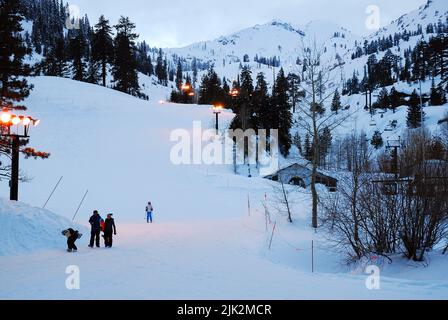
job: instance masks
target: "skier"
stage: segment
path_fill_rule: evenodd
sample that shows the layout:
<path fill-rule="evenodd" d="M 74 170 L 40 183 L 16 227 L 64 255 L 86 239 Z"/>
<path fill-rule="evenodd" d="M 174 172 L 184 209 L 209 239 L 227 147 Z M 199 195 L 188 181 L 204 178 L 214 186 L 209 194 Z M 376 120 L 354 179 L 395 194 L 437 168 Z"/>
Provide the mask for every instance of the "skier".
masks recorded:
<path fill-rule="evenodd" d="M 148 202 L 148 205 L 147 205 L 145 210 L 147 215 L 147 223 L 153 223 L 153 212 L 154 210 L 152 205 L 151 202 Z"/>
<path fill-rule="evenodd" d="M 75 229 L 70 228 L 68 229 L 63 231 L 62 234 L 67 237 L 67 244 L 68 248 L 67 251 L 70 252 L 77 252 L 77 247 L 75 244 L 76 240 L 78 240 L 81 236 L 78 231 L 73 230 Z"/>
<path fill-rule="evenodd" d="M 100 246 L 100 240 L 101 224 L 103 220 L 99 214 L 97 210 L 95 210 L 89 220 L 89 222 L 91 226 L 91 236 L 90 243 L 89 247 L 92 248 L 94 247 L 94 242 L 96 243 L 96 247 L 99 248 Z"/>
<path fill-rule="evenodd" d="M 110 214 L 108 214 L 106 219 L 105 222 L 104 235 L 105 247 L 108 248 L 112 248 L 113 240 L 113 234 L 115 235 L 117 234 L 116 227 L 114 222 L 113 215 L 111 212 Z"/>

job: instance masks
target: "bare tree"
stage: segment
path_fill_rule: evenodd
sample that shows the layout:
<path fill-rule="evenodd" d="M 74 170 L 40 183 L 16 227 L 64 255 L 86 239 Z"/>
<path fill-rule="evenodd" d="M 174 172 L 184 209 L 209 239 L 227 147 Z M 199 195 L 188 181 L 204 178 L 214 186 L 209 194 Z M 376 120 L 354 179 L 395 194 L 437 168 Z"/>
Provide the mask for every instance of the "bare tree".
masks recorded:
<path fill-rule="evenodd" d="M 294 187 L 289 185 L 285 185 L 283 182 L 273 184 L 273 197 L 272 204 L 275 210 L 278 213 L 282 215 L 286 215 L 289 223 L 293 223 L 291 206 L 292 208 L 293 201 L 292 197 L 294 192 Z"/>
<path fill-rule="evenodd" d="M 336 90 L 338 90 L 338 74 L 337 70 L 342 67 L 341 63 L 334 58 L 330 61 L 322 61 L 323 48 L 318 48 L 315 41 L 311 46 L 303 46 L 301 60 L 303 64 L 303 78 L 300 86 L 305 94 L 298 106 L 299 113 L 298 126 L 306 132 L 312 139 L 312 148 L 313 152 L 311 164 L 312 164 L 311 188 L 312 198 L 312 224 L 313 228 L 318 228 L 318 206 L 319 200 L 316 186 L 319 162 L 319 152 L 321 149 L 321 143 L 320 138 L 325 128 L 332 132 L 352 115 L 345 113 L 338 114 L 325 111 L 325 106 L 328 105 Z"/>
<path fill-rule="evenodd" d="M 357 163 L 362 157 L 356 156 L 352 162 L 354 170 L 349 174 L 339 180 L 339 192 L 321 202 L 325 210 L 325 225 L 329 231 L 332 239 L 340 247 L 346 249 L 349 257 L 356 260 L 370 254 L 374 254 L 389 258 L 392 254 L 403 253 L 409 260 L 424 261 L 425 254 L 447 239 L 448 233 L 448 159 L 440 159 L 434 160 L 424 156 L 426 148 L 431 145 L 432 137 L 424 130 L 418 130 L 408 133 L 402 144 L 402 151 L 398 154 L 399 162 L 398 174 L 378 173 L 370 172 Z M 360 154 L 355 150 L 353 154 Z"/>

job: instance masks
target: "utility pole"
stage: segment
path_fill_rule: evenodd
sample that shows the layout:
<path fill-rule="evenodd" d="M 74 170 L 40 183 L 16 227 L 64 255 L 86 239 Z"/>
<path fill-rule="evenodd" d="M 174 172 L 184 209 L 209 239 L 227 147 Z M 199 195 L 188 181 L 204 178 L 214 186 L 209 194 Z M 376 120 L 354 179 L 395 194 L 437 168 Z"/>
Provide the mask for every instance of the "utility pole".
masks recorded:
<path fill-rule="evenodd" d="M 400 140 L 398 140 L 398 143 L 394 145 L 390 145 L 390 142 L 388 142 L 388 146 L 385 148 L 390 149 L 392 149 L 392 170 L 395 176 L 395 180 L 398 181 L 399 179 L 399 168 L 398 149 L 402 146 L 398 145 L 400 144 Z"/>
<path fill-rule="evenodd" d="M 10 192 L 10 200 L 13 201 L 18 201 L 19 178 L 19 161 L 20 137 L 17 135 L 12 135 L 11 138 L 11 169 Z"/>

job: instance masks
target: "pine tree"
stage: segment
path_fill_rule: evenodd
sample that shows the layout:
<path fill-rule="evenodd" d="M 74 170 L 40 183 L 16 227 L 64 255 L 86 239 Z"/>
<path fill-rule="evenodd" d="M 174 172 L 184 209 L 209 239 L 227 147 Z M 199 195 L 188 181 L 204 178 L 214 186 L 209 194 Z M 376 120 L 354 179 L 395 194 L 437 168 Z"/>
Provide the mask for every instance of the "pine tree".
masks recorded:
<path fill-rule="evenodd" d="M 326 165 L 325 160 L 328 154 L 332 144 L 332 135 L 330 129 L 327 127 L 325 127 L 320 135 L 319 140 L 319 165 Z"/>
<path fill-rule="evenodd" d="M 166 57 L 163 62 L 162 73 L 162 82 L 164 86 L 168 86 L 168 76 L 169 74 L 168 69 L 168 65 Z M 173 81 L 172 77 L 170 80 L 171 81 Z"/>
<path fill-rule="evenodd" d="M 42 61 L 41 66 L 43 73 L 48 76 L 64 77 L 68 76 L 69 68 L 67 60 L 65 42 L 63 38 L 57 40 L 55 47 L 48 50 L 47 54 L 44 60 Z"/>
<path fill-rule="evenodd" d="M 138 71 L 148 76 L 150 76 L 154 74 L 154 70 L 151 59 L 150 55 L 148 53 L 148 48 L 149 48 L 145 41 L 139 45 L 137 52 L 137 57 L 138 68 L 137 66 Z"/>
<path fill-rule="evenodd" d="M 292 125 L 292 117 L 290 105 L 287 92 L 288 88 L 288 82 L 285 76 L 283 68 L 281 68 L 279 73 L 276 79 L 275 85 L 273 89 L 272 100 L 272 107 L 277 115 L 274 124 L 274 128 L 278 128 L 279 132 L 279 141 L 280 151 L 285 157 L 289 155 L 289 152 L 292 144 L 292 140 L 290 132 Z"/>
<path fill-rule="evenodd" d="M 86 52 L 86 44 L 83 36 L 80 32 L 78 35 L 70 40 L 69 47 L 70 56 L 72 63 L 73 79 L 79 81 L 84 81 L 86 77 L 86 71 L 85 73 L 86 65 L 84 59 Z"/>
<path fill-rule="evenodd" d="M 251 69 L 247 66 L 244 66 L 241 72 L 240 79 L 241 79 L 240 92 L 238 98 L 239 110 L 237 110 L 240 121 L 241 127 L 244 131 L 250 128 L 254 128 L 253 119 L 252 115 L 253 111 L 252 98 L 254 89 Z"/>
<path fill-rule="evenodd" d="M 388 109 L 390 106 L 390 100 L 388 92 L 386 88 L 384 86 L 380 91 L 377 102 L 380 109 Z"/>
<path fill-rule="evenodd" d="M 270 102 L 270 98 L 267 83 L 265 77 L 263 73 L 258 73 L 257 78 L 256 85 L 254 90 L 252 99 L 253 115 L 254 115 L 252 121 L 256 129 L 272 129 L 272 123 L 273 117 Z"/>
<path fill-rule="evenodd" d="M 23 20 L 20 10 L 20 0 L 2 0 L 0 3 L 0 79 L 1 86 L 0 95 L 0 106 L 5 107 L 14 108 L 13 104 L 22 101 L 29 96 L 32 86 L 27 83 L 26 77 L 30 75 L 30 66 L 24 63 L 24 57 L 32 52 L 26 46 L 21 36 L 22 28 L 21 23 Z"/>
<path fill-rule="evenodd" d="M 176 82 L 176 88 L 180 91 L 182 87 L 183 83 L 183 72 L 182 63 L 179 58 L 176 74 L 176 79 L 175 84 Z"/>
<path fill-rule="evenodd" d="M 113 43 L 112 36 L 112 29 L 108 21 L 103 15 L 99 18 L 99 22 L 95 25 L 93 34 L 92 39 L 92 61 L 101 63 L 101 71 L 102 85 L 106 87 L 107 69 L 107 65 L 113 61 L 114 53 Z"/>
<path fill-rule="evenodd" d="M 340 110 L 342 109 L 341 98 L 338 90 L 336 90 L 334 94 L 334 95 L 331 107 L 331 111 L 336 113 L 337 115 L 339 111 Z"/>
<path fill-rule="evenodd" d="M 217 103 L 223 103 L 224 99 L 224 93 L 221 87 L 221 81 L 219 77 L 215 71 L 213 66 L 211 66 L 206 74 L 203 76 L 201 85 L 199 91 L 199 99 L 198 104 L 213 105 Z"/>
<path fill-rule="evenodd" d="M 310 136 L 309 134 L 306 134 L 304 144 L 303 151 L 304 149 L 304 158 L 309 161 L 311 161 L 313 158 L 313 149 L 311 145 Z"/>
<path fill-rule="evenodd" d="M 198 59 L 194 58 L 192 64 L 193 77 L 192 82 L 193 80 L 193 85 L 196 89 L 196 85 L 198 80 L 198 69 L 197 60 Z"/>
<path fill-rule="evenodd" d="M 394 88 L 396 87 L 392 87 L 390 91 L 389 97 L 391 109 L 392 109 L 395 114 L 396 109 L 401 105 L 401 100 L 400 95 L 396 89 Z"/>
<path fill-rule="evenodd" d="M 432 83 L 430 97 L 430 105 L 433 106 L 438 106 L 442 105 L 446 103 L 446 100 L 445 95 L 443 90 L 440 86 L 436 86 L 435 83 L 434 79 L 433 78 Z"/>
<path fill-rule="evenodd" d="M 375 147 L 375 149 L 381 149 L 379 148 L 383 147 L 384 143 L 381 132 L 377 131 L 376 130 L 371 140 L 371 145 Z"/>
<path fill-rule="evenodd" d="M 155 73 L 159 81 L 159 84 L 163 84 L 164 82 L 165 75 L 164 74 L 164 69 L 163 54 L 162 49 L 160 49 L 158 55 L 156 63 Z"/>
<path fill-rule="evenodd" d="M 100 62 L 96 61 L 92 58 L 90 58 L 88 62 L 88 66 L 86 74 L 86 81 L 89 83 L 93 84 L 97 84 L 102 80 L 102 76 L 100 70 L 101 69 Z"/>
<path fill-rule="evenodd" d="M 414 63 L 412 72 L 412 76 L 413 80 L 419 80 L 424 81 L 429 73 L 428 62 L 429 64 L 429 59 L 427 55 L 428 49 L 427 50 L 428 44 L 424 41 L 420 41 L 415 48 L 412 54 L 413 63 Z"/>
<path fill-rule="evenodd" d="M 424 114 L 420 104 L 420 99 L 415 89 L 411 95 L 409 102 L 407 120 L 407 124 L 409 128 L 413 129 L 421 127 Z"/>
<path fill-rule="evenodd" d="M 296 111 L 297 104 L 299 101 L 301 94 L 299 91 L 300 90 L 300 86 L 301 80 L 299 75 L 292 73 L 290 73 L 287 78 L 288 80 L 288 92 L 291 102 L 292 108 L 293 106 L 293 113 L 297 112 Z"/>
<path fill-rule="evenodd" d="M 112 69 L 112 73 L 114 78 L 115 89 L 136 96 L 140 96 L 140 89 L 138 81 L 137 64 L 135 56 L 135 45 L 134 40 L 138 38 L 138 34 L 134 33 L 135 25 L 126 17 L 121 17 L 118 24 L 115 27 L 117 31 L 117 34 L 114 41 L 115 52 L 114 59 L 114 65 Z"/>

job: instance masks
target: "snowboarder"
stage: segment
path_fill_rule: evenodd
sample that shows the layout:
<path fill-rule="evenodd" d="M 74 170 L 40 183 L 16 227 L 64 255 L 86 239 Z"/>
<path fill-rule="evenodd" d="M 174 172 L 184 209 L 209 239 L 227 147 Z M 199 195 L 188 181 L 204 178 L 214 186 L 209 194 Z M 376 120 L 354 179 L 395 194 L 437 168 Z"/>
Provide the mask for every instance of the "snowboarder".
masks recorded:
<path fill-rule="evenodd" d="M 70 228 L 69 229 L 62 231 L 62 234 L 67 237 L 67 244 L 68 248 L 67 251 L 70 252 L 77 252 L 77 247 L 75 244 L 76 240 L 80 239 L 82 235 L 82 234 L 79 233 L 79 231 L 75 231 L 74 229 Z"/>
<path fill-rule="evenodd" d="M 153 223 L 153 212 L 154 210 L 152 205 L 151 202 L 148 202 L 148 205 L 146 207 L 145 212 L 146 210 L 147 219 L 147 223 Z"/>
<path fill-rule="evenodd" d="M 113 215 L 111 212 L 109 215 L 108 213 L 106 220 L 105 219 L 104 235 L 105 247 L 108 248 L 112 248 L 113 240 L 113 234 L 115 235 L 117 234 L 116 227 L 114 222 Z"/>
<path fill-rule="evenodd" d="M 100 246 L 100 242 L 101 224 L 103 220 L 99 214 L 97 210 L 95 210 L 89 220 L 89 222 L 91 226 L 91 236 L 90 243 L 89 247 L 92 248 L 94 247 L 94 241 L 98 249 Z"/>

